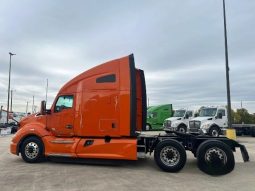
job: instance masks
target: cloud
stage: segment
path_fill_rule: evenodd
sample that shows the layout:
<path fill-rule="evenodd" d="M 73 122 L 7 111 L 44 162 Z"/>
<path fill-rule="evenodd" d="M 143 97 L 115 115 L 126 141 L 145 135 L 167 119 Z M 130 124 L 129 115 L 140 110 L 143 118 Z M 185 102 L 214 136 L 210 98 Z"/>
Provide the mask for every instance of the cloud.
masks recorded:
<path fill-rule="evenodd" d="M 28 1 L 22 2 L 11 0 L 1 1 L 0 15 L 0 104 L 6 107 L 9 57 L 8 52 L 12 51 L 18 55 L 13 56 L 11 88 L 15 90 L 13 107 L 18 111 L 25 111 L 26 102 L 32 103 L 32 96 L 35 96 L 35 103 L 39 106 L 40 100 L 45 98 L 46 79 L 49 79 L 49 107 L 60 88 L 69 80 L 80 73 L 103 62 L 133 53 L 135 57 L 136 66 L 145 70 L 148 95 L 151 104 L 173 103 L 174 107 L 192 107 L 196 105 L 226 105 L 225 65 L 222 9 L 222 1 L 209 0 L 173 1 L 164 0 L 158 1 L 119 1 L 113 0 L 101 1 L 97 0 L 85 1 L 52 1 L 48 0 L 41 2 Z M 254 15 L 255 2 L 234 0 L 226 2 L 228 34 L 231 89 L 232 101 L 234 108 L 240 107 L 241 99 L 250 112 L 255 112 L 255 94 L 254 90 L 255 84 L 255 57 L 255 38 Z"/>

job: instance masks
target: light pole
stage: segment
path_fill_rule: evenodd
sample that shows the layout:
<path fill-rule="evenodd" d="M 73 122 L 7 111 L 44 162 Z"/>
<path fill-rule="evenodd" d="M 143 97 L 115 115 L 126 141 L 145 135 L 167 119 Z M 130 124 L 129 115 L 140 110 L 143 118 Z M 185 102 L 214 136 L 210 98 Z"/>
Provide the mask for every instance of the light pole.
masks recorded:
<path fill-rule="evenodd" d="M 8 94 L 7 109 L 7 120 L 6 120 L 8 124 L 9 112 L 9 106 L 10 92 L 10 86 L 11 72 L 11 57 L 17 54 L 14 54 L 10 52 L 9 53 L 10 57 L 9 70 L 9 74 L 8 89 Z"/>
<path fill-rule="evenodd" d="M 10 108 L 10 112 L 14 111 L 12 109 L 12 107 L 13 103 L 12 105 L 13 101 L 13 92 L 17 91 L 16 90 L 12 90 L 14 89 L 10 90 L 11 94 L 11 99 Z"/>
<path fill-rule="evenodd" d="M 33 95 L 32 104 L 32 112 L 31 112 L 33 115 L 34 111 L 34 97 Z"/>
<path fill-rule="evenodd" d="M 26 114 L 28 114 L 28 100 L 26 103 Z"/>
<path fill-rule="evenodd" d="M 46 80 L 46 95 L 45 100 L 47 105 L 48 92 L 48 77 Z"/>
<path fill-rule="evenodd" d="M 227 102 L 228 118 L 228 129 L 232 129 L 231 112 L 231 101 L 230 90 L 229 73 L 228 55 L 228 48 L 227 35 L 226 18 L 225 4 L 225 0 L 223 0 L 223 9 L 224 25 L 224 31 L 225 47 L 225 55 L 226 71 L 226 79 L 227 95 Z"/>

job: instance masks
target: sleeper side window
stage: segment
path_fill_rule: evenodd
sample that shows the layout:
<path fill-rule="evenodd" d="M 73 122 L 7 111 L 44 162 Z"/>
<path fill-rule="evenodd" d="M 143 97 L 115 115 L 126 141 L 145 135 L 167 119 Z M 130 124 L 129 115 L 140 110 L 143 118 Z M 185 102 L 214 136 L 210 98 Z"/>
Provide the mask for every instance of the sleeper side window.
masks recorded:
<path fill-rule="evenodd" d="M 96 83 L 112 83 L 116 82 L 116 75 L 114 74 L 109 74 L 111 75 L 107 75 L 99 77 L 96 79 Z"/>

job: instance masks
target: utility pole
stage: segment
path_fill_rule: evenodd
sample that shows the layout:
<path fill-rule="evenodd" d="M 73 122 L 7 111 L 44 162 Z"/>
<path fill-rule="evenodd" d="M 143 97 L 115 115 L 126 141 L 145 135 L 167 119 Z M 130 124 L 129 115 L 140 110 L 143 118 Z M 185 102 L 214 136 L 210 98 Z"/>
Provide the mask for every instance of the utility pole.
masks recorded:
<path fill-rule="evenodd" d="M 11 90 L 11 99 L 10 108 L 10 112 L 13 112 L 12 108 L 13 104 L 13 92 L 17 91 L 15 90 Z"/>
<path fill-rule="evenodd" d="M 12 112 L 12 106 L 13 94 L 13 90 L 11 90 L 11 99 L 10 108 L 10 112 Z"/>
<path fill-rule="evenodd" d="M 46 95 L 45 100 L 47 105 L 47 100 L 48 88 L 48 79 L 46 79 Z"/>
<path fill-rule="evenodd" d="M 228 108 L 227 106 L 228 112 L 228 128 L 230 129 L 232 128 L 231 113 L 231 103 L 230 88 L 229 75 L 229 71 L 228 54 L 228 49 L 227 34 L 226 17 L 225 4 L 225 0 L 223 0 L 223 9 L 224 25 L 224 31 L 225 47 L 225 55 L 226 71 L 226 79 L 227 95 L 227 104 Z"/>
<path fill-rule="evenodd" d="M 1 105 L 0 114 L 0 121 L 2 117 L 2 115 L 3 105 L 2 107 Z"/>
<path fill-rule="evenodd" d="M 34 95 L 33 97 L 32 108 L 32 112 L 31 112 L 33 115 L 34 111 Z"/>
<path fill-rule="evenodd" d="M 28 102 L 27 100 L 26 107 L 26 114 L 28 114 Z"/>
<path fill-rule="evenodd" d="M 8 124 L 9 116 L 9 106 L 10 92 L 10 87 L 11 73 L 11 57 L 17 54 L 14 54 L 10 52 L 9 53 L 10 57 L 9 68 L 9 74 L 8 89 L 8 94 L 7 109 L 7 114 L 6 121 Z"/>

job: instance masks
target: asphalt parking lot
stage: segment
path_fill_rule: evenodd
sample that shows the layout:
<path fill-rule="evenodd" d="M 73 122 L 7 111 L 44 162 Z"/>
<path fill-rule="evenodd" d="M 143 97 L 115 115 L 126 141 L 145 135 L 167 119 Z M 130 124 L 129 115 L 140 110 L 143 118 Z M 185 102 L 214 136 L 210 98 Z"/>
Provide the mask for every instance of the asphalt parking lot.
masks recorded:
<path fill-rule="evenodd" d="M 250 156 L 250 162 L 244 163 L 239 150 L 235 153 L 236 165 L 234 170 L 229 174 L 223 176 L 215 177 L 207 175 L 200 171 L 196 165 L 196 160 L 191 153 L 188 153 L 188 159 L 184 169 L 177 173 L 167 173 L 160 170 L 154 162 L 153 157 L 148 155 L 147 159 L 142 159 L 138 161 L 126 162 L 128 161 L 118 162 L 107 162 L 107 164 L 94 164 L 90 162 L 82 163 L 71 162 L 65 163 L 61 161 L 47 161 L 42 163 L 32 164 L 25 163 L 20 157 L 10 154 L 9 147 L 12 135 L 0 137 L 0 191 L 30 191 L 28 190 L 56 191 L 101 190 L 120 190 L 118 191 L 133 190 L 145 191 L 152 190 L 205 190 L 213 190 L 217 191 L 222 190 L 246 190 L 248 191 L 255 190 L 255 138 L 251 137 L 238 137 L 238 141 L 246 145 L 248 151 Z"/>

